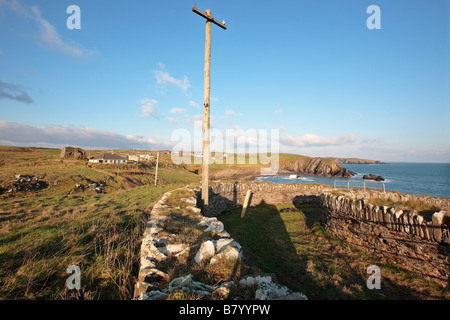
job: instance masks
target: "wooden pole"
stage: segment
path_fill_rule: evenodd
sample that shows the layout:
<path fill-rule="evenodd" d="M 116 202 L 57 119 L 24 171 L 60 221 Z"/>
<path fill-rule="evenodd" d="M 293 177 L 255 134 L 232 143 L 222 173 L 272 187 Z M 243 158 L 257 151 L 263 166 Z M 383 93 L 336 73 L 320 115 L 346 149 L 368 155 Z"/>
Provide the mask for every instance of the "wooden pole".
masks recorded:
<path fill-rule="evenodd" d="M 157 185 L 158 172 L 159 160 L 159 151 L 157 154 L 156 172 L 155 175 L 155 179 L 154 183 L 156 187 Z"/>
<path fill-rule="evenodd" d="M 251 190 L 249 189 L 248 188 L 247 193 L 244 201 L 243 208 L 243 209 L 241 213 L 241 217 L 242 219 L 245 215 L 246 210 L 248 205 L 251 193 Z"/>
<path fill-rule="evenodd" d="M 206 19 L 205 52 L 204 82 L 204 99 L 203 104 L 204 108 L 203 121 L 203 147 L 202 170 L 202 194 L 203 212 L 208 214 L 209 194 L 209 172 L 210 150 L 210 141 L 209 137 L 210 121 L 210 75 L 211 53 L 211 22 L 226 30 L 225 22 L 220 23 L 212 17 L 210 8 L 204 13 L 195 7 L 191 10 Z"/>
<path fill-rule="evenodd" d="M 203 147 L 202 170 L 202 199 L 204 212 L 208 213 L 209 195 L 209 147 L 210 110 L 210 74 L 211 52 L 211 22 L 208 18 L 206 21 L 205 53 L 204 82 L 204 100 L 203 104 L 204 108 L 203 117 Z M 205 14 L 211 18 L 211 10 L 207 9 Z"/>

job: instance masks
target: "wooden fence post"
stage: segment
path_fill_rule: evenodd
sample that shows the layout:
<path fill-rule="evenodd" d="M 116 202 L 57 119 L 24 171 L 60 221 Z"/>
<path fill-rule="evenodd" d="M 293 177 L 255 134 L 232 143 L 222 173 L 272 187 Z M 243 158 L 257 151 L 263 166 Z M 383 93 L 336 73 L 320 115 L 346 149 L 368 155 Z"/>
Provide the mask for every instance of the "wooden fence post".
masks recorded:
<path fill-rule="evenodd" d="M 251 193 L 251 189 L 248 189 L 247 192 L 244 202 L 243 207 L 243 209 L 241 213 L 241 218 L 243 218 L 245 214 L 249 201 Z"/>
<path fill-rule="evenodd" d="M 154 183 L 156 187 L 157 185 L 158 172 L 159 160 L 159 151 L 157 154 L 156 172 L 155 175 L 155 179 Z"/>

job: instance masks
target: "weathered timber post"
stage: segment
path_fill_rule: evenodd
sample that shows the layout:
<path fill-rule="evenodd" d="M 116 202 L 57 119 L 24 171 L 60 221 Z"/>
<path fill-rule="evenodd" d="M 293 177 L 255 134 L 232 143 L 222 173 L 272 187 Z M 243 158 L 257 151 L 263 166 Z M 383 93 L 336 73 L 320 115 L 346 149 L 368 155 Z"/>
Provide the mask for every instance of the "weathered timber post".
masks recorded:
<path fill-rule="evenodd" d="M 215 20 L 211 15 L 211 10 L 207 8 L 206 13 L 204 13 L 195 7 L 191 10 L 206 19 L 205 55 L 204 82 L 204 100 L 203 104 L 204 108 L 203 121 L 203 147 L 202 170 L 202 196 L 203 212 L 208 213 L 209 195 L 209 171 L 210 149 L 209 133 L 210 123 L 210 75 L 211 53 L 211 22 L 226 30 L 225 22 L 221 23 Z"/>
<path fill-rule="evenodd" d="M 155 175 L 155 179 L 154 183 L 156 187 L 157 185 L 158 174 L 159 158 L 159 151 L 157 154 L 156 172 Z"/>
<path fill-rule="evenodd" d="M 243 209 L 241 213 L 241 217 L 242 219 L 245 215 L 246 210 L 250 199 L 251 193 L 251 189 L 248 189 L 246 194 L 243 206 Z"/>

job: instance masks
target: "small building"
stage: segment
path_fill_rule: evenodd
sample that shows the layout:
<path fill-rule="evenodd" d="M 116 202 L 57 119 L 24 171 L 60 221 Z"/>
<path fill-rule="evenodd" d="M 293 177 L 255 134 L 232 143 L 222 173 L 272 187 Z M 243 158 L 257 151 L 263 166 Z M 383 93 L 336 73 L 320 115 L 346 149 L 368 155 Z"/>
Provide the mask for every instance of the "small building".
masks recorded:
<path fill-rule="evenodd" d="M 149 154 L 144 154 L 146 155 L 140 155 L 140 158 L 144 160 L 149 161 L 154 159 L 154 156 Z"/>
<path fill-rule="evenodd" d="M 136 155 L 129 155 L 128 157 L 128 161 L 132 161 L 139 162 L 139 157 Z"/>
<path fill-rule="evenodd" d="M 126 164 L 127 162 L 127 158 L 116 154 L 108 153 L 106 153 L 99 156 L 89 159 L 89 162 L 97 163 L 110 164 Z"/>

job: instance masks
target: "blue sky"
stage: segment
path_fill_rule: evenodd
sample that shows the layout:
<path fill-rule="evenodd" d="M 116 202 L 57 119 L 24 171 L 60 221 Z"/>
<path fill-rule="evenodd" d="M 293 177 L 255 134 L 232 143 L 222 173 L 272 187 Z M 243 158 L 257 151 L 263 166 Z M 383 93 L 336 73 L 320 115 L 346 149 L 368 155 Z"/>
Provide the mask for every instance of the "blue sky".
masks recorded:
<path fill-rule="evenodd" d="M 0 0 L 0 144 L 51 147 L 70 145 L 88 148 L 110 148 L 171 149 L 175 142 L 170 139 L 176 129 L 193 130 L 193 122 L 202 118 L 204 62 L 205 20 L 191 11 L 194 4 L 202 11 L 209 9 L 218 21 L 226 20 L 228 30 L 212 26 L 211 107 L 212 128 L 221 132 L 232 129 L 278 129 L 280 138 L 280 151 L 312 156 L 356 157 L 388 161 L 431 162 L 450 162 L 449 124 L 450 64 L 449 34 L 450 8 L 446 0 L 383 1 L 379 0 L 254 1 L 182 0 L 160 1 Z M 71 5 L 78 5 L 81 11 L 81 29 L 67 29 L 66 22 L 70 15 L 65 10 Z M 365 23 L 372 14 L 365 12 L 370 5 L 377 5 L 381 11 L 381 29 L 369 29 Z"/>

